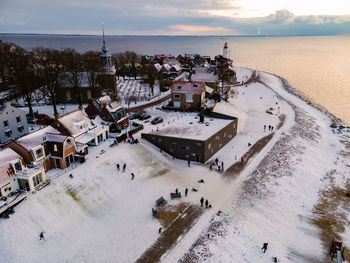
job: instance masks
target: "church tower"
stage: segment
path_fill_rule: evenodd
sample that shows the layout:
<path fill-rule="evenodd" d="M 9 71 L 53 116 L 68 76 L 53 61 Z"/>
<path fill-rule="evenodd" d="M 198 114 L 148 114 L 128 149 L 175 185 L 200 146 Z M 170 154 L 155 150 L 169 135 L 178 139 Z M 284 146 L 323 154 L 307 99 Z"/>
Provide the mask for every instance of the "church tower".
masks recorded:
<path fill-rule="evenodd" d="M 225 42 L 223 49 L 223 57 L 227 59 L 229 59 L 229 50 L 227 42 Z"/>
<path fill-rule="evenodd" d="M 104 25 L 102 24 L 103 43 L 102 48 L 102 53 L 100 56 L 102 64 L 102 69 L 100 73 L 99 74 L 99 79 L 102 89 L 102 90 L 106 90 L 111 92 L 115 95 L 117 94 L 116 79 L 116 71 L 114 65 L 112 64 L 111 55 L 112 54 L 108 53 L 108 49 L 105 42 L 104 29 Z"/>

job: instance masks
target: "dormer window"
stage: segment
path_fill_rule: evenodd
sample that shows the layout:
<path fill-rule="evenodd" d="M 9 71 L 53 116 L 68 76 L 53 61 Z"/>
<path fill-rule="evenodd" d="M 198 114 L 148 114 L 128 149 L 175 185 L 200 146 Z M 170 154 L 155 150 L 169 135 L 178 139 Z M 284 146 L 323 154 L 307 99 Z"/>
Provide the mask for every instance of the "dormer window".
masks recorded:
<path fill-rule="evenodd" d="M 196 88 L 199 86 L 196 84 L 194 84 L 193 87 Z"/>
<path fill-rule="evenodd" d="M 35 153 L 36 159 L 38 159 L 44 156 L 43 148 L 40 148 L 36 150 Z"/>
<path fill-rule="evenodd" d="M 19 160 L 18 163 L 17 161 L 14 165 L 16 173 L 17 172 L 22 171 L 22 166 Z"/>
<path fill-rule="evenodd" d="M 4 125 L 4 127 L 8 127 L 8 120 L 4 120 L 6 121 L 3 121 Z"/>
<path fill-rule="evenodd" d="M 54 144 L 54 151 L 57 152 L 59 150 L 57 148 L 57 144 Z"/>
<path fill-rule="evenodd" d="M 21 118 L 22 117 L 18 116 L 16 118 L 17 123 L 20 123 L 21 122 Z"/>
<path fill-rule="evenodd" d="M 177 86 L 177 89 L 180 90 L 182 89 L 182 86 Z"/>

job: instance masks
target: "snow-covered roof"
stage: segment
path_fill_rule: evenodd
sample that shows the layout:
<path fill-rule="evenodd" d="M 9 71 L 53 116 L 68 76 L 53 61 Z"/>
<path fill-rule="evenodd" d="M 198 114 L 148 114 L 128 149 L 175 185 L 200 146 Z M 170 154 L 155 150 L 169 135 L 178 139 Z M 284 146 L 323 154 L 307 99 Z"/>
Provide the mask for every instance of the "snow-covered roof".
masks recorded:
<path fill-rule="evenodd" d="M 167 71 L 169 71 L 171 67 L 169 64 L 163 64 L 162 68 L 163 68 Z"/>
<path fill-rule="evenodd" d="M 44 142 L 44 138 L 48 133 L 52 134 L 56 134 L 61 135 L 61 133 L 57 130 L 51 126 L 48 126 L 44 128 L 26 135 L 17 139 L 16 142 L 16 143 L 20 145 L 28 151 L 40 145 Z"/>
<path fill-rule="evenodd" d="M 96 126 L 89 118 L 87 114 L 84 111 L 80 110 L 75 110 L 75 111 L 68 113 L 64 115 L 59 119 L 58 120 L 59 125 L 62 125 L 68 132 L 71 136 L 75 137 L 86 132 L 91 129 L 95 128 Z"/>
<path fill-rule="evenodd" d="M 10 162 L 21 158 L 22 157 L 10 148 L 6 148 L 0 151 L 0 166 L 7 164 L 11 163 Z"/>
<path fill-rule="evenodd" d="M 154 66 L 158 72 L 160 71 L 162 67 L 159 63 L 155 63 Z"/>
<path fill-rule="evenodd" d="M 197 82 L 191 81 L 193 82 L 185 81 L 174 81 L 172 86 L 171 88 L 171 92 L 174 93 L 178 93 L 197 94 L 201 94 L 205 90 L 203 82 Z"/>
<path fill-rule="evenodd" d="M 178 72 L 179 71 L 181 71 L 181 67 L 178 65 L 173 65 L 171 68 L 171 70 L 174 70 Z"/>
<path fill-rule="evenodd" d="M 178 120 L 173 121 L 175 122 L 166 123 L 164 128 L 161 124 L 158 127 L 158 131 L 151 132 L 151 134 L 189 139 L 200 140 L 205 140 L 213 135 L 233 121 L 233 120 L 220 119 L 216 118 L 211 118 L 205 117 L 204 123 L 199 123 L 199 117 L 195 114 L 187 114 L 187 116 L 184 116 Z"/>
<path fill-rule="evenodd" d="M 44 136 L 46 137 L 46 141 L 55 142 L 62 143 L 66 140 L 67 136 L 62 134 L 58 134 L 48 133 Z"/>
<path fill-rule="evenodd" d="M 200 73 L 192 74 L 191 79 L 194 81 L 200 81 L 204 82 L 215 83 L 217 80 L 217 76 L 213 74 L 209 73 L 205 73 L 201 72 Z"/>
<path fill-rule="evenodd" d="M 111 99 L 108 95 L 104 95 L 106 96 L 103 96 L 97 99 L 97 100 L 101 105 L 105 104 L 109 104 L 111 103 Z"/>
<path fill-rule="evenodd" d="M 176 59 L 174 58 L 168 59 L 170 58 L 166 59 L 162 62 L 165 64 L 167 64 L 171 66 L 178 65 L 181 63 Z"/>

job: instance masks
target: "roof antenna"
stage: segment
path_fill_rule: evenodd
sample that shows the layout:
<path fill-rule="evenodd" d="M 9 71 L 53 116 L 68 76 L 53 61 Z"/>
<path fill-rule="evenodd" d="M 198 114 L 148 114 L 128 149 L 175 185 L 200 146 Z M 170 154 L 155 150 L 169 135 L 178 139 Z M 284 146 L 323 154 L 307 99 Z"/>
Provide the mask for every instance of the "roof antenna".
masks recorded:
<path fill-rule="evenodd" d="M 105 44 L 104 31 L 104 22 L 101 23 L 102 27 L 103 39 L 103 44 Z"/>

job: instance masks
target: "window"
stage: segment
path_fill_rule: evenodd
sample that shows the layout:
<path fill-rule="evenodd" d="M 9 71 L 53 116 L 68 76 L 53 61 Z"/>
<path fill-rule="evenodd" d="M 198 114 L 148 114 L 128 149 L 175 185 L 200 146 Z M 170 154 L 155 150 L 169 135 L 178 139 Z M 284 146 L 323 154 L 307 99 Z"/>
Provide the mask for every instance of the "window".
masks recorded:
<path fill-rule="evenodd" d="M 22 166 L 20 162 L 17 162 L 14 164 L 16 172 L 21 171 L 22 170 Z"/>
<path fill-rule="evenodd" d="M 24 191 L 28 191 L 30 190 L 28 181 L 24 179 L 18 179 L 18 181 L 19 189 Z"/>
<path fill-rule="evenodd" d="M 211 148 L 211 143 L 209 143 L 208 146 L 208 150 L 212 149 Z"/>
<path fill-rule="evenodd" d="M 174 145 L 178 144 L 176 142 L 172 142 L 173 146 Z"/>
<path fill-rule="evenodd" d="M 12 131 L 10 130 L 6 131 L 5 130 L 5 134 L 7 137 L 11 137 Z"/>
<path fill-rule="evenodd" d="M 193 98 L 192 94 L 186 94 L 186 102 L 193 102 Z"/>
<path fill-rule="evenodd" d="M 177 89 L 180 90 L 182 89 L 182 86 L 177 86 Z"/>
<path fill-rule="evenodd" d="M 174 99 L 179 100 L 181 98 L 180 94 L 175 94 L 174 97 Z"/>
<path fill-rule="evenodd" d="M 202 144 L 200 143 L 196 143 L 196 146 L 201 147 Z"/>
<path fill-rule="evenodd" d="M 193 87 L 196 88 L 199 86 L 196 84 L 194 84 Z"/>
<path fill-rule="evenodd" d="M 8 120 L 4 120 L 6 121 L 3 121 L 4 125 L 4 127 L 8 127 Z"/>
<path fill-rule="evenodd" d="M 37 150 L 36 149 L 35 154 L 37 159 L 41 158 L 42 156 L 43 158 L 44 152 L 43 154 L 43 149 L 41 148 Z"/>
<path fill-rule="evenodd" d="M 40 173 L 32 177 L 33 182 L 34 186 L 34 187 L 41 183 L 42 181 L 42 173 Z"/>
<path fill-rule="evenodd" d="M 159 137 L 158 142 L 162 142 L 162 139 L 160 138 Z"/>
<path fill-rule="evenodd" d="M 87 97 L 88 99 L 92 98 L 92 94 L 91 90 L 87 90 Z"/>
<path fill-rule="evenodd" d="M 18 132 L 21 132 L 19 133 L 23 132 L 24 128 L 23 126 L 19 126 L 18 128 Z"/>
<path fill-rule="evenodd" d="M 57 148 L 57 144 L 54 144 L 54 151 L 57 152 L 59 150 Z"/>
<path fill-rule="evenodd" d="M 69 101 L 72 99 L 71 96 L 71 92 L 70 91 L 66 91 L 66 100 Z"/>
<path fill-rule="evenodd" d="M 21 118 L 22 117 L 18 116 L 16 118 L 17 123 L 21 122 Z"/>

